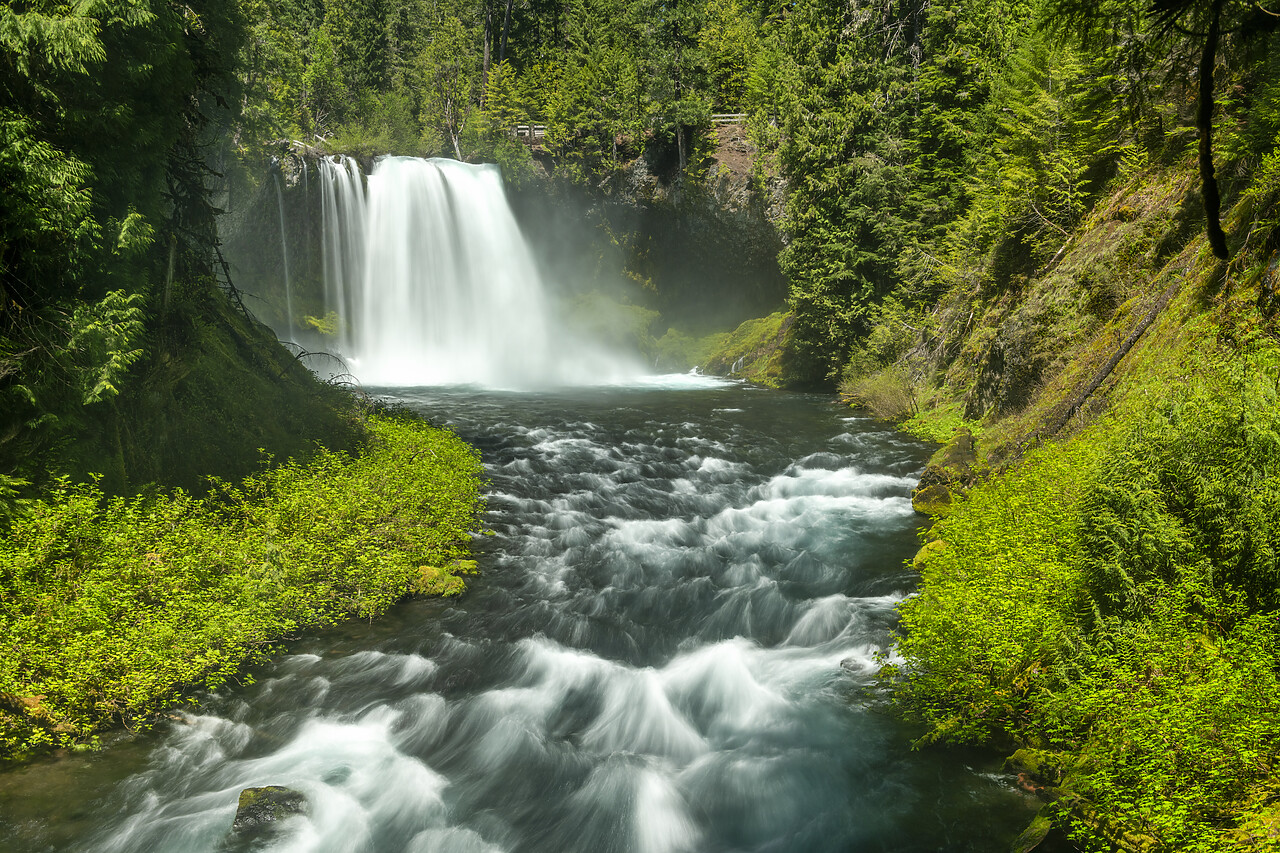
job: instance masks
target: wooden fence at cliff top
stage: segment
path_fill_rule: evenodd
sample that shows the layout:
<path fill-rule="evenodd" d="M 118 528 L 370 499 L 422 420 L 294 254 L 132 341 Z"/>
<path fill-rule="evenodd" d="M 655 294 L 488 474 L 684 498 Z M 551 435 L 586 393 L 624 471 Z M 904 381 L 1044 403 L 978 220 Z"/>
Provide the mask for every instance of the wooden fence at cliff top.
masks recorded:
<path fill-rule="evenodd" d="M 546 124 L 518 124 L 511 129 L 517 137 L 532 145 L 545 136 L 546 132 Z M 733 114 L 711 114 L 711 125 L 742 124 L 747 114 L 735 113 Z"/>

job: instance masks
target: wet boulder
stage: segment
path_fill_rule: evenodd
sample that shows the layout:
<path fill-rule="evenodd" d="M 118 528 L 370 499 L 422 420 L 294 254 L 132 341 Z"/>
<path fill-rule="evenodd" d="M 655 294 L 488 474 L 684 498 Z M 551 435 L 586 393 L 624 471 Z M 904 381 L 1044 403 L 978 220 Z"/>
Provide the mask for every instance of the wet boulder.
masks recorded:
<path fill-rule="evenodd" d="M 243 789 L 239 797 L 238 806 L 232 829 L 236 835 L 253 835 L 261 832 L 274 830 L 279 823 L 290 817 L 307 813 L 307 801 L 303 793 L 281 786 L 266 786 Z"/>

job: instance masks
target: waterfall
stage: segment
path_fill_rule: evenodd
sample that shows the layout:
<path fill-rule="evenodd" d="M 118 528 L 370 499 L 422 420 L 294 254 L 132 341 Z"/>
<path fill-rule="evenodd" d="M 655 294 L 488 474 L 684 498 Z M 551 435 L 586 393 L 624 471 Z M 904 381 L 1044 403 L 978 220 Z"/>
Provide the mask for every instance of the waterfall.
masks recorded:
<path fill-rule="evenodd" d="M 290 340 L 295 340 L 291 282 L 286 232 L 283 196 L 278 174 L 273 175 L 278 205 L 280 237 L 285 287 L 288 336 Z"/>
<path fill-rule="evenodd" d="M 326 312 L 335 312 L 339 318 L 336 347 L 340 354 L 350 354 L 350 327 L 351 305 L 348 300 L 348 283 L 357 281 L 363 268 L 366 211 L 363 181 L 359 166 L 352 158 L 342 157 L 335 163 L 323 159 L 320 173 L 322 218 L 322 269 Z"/>
<path fill-rule="evenodd" d="M 516 389 L 609 382 L 639 374 L 627 359 L 576 337 L 560 323 L 552 300 L 506 200 L 498 167 L 463 164 L 454 160 L 388 157 L 379 159 L 366 182 L 352 159 L 322 160 L 323 270 L 327 310 L 335 311 L 341 319 L 336 348 L 362 383 L 385 386 L 466 385 Z"/>

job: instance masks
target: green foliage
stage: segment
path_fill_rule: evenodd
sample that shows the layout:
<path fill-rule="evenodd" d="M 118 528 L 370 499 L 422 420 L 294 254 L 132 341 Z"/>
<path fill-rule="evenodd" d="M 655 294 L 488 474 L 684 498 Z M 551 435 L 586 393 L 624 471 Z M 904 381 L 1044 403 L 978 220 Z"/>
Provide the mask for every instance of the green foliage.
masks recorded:
<path fill-rule="evenodd" d="M 905 367 L 886 367 L 842 381 L 840 391 L 842 400 L 865 407 L 877 418 L 886 422 L 899 423 L 919 414 L 919 385 Z"/>
<path fill-rule="evenodd" d="M 967 429 L 976 439 L 982 435 L 983 430 L 980 424 L 964 418 L 956 405 L 932 407 L 921 411 L 899 424 L 901 429 L 919 438 L 940 444 L 944 444 L 951 440 L 960 429 Z"/>
<path fill-rule="evenodd" d="M 1107 459 L 1097 483 L 1085 495 L 1081 508 L 1082 562 L 1101 613 L 1132 618 L 1146 613 L 1167 587 L 1193 583 L 1212 588 L 1230 588 L 1244 594 L 1251 611 L 1280 608 L 1280 361 L 1274 352 L 1241 359 L 1228 376 L 1214 375 L 1212 382 L 1181 400 L 1172 401 L 1141 422 Z"/>
<path fill-rule="evenodd" d="M 634 60 L 623 51 L 592 44 L 583 46 L 582 51 L 565 65 L 558 78 L 558 85 L 548 101 L 546 145 L 566 159 L 568 168 L 585 177 L 597 172 L 606 172 L 619 166 L 620 143 L 625 146 L 639 136 L 645 120 L 641 97 L 640 74 Z"/>
<path fill-rule="evenodd" d="M 709 0 L 706 6 L 705 21 L 698 34 L 699 47 L 705 59 L 712 97 L 712 107 L 718 111 L 736 112 L 743 107 L 748 76 L 756 53 L 759 49 L 760 31 L 740 0 Z"/>
<path fill-rule="evenodd" d="M 308 327 L 313 329 L 318 333 L 326 337 L 336 337 L 340 330 L 342 322 L 336 311 L 329 311 L 322 317 L 307 315 L 304 319 Z"/>
<path fill-rule="evenodd" d="M 82 428 L 86 408 L 116 396 L 130 368 L 143 356 L 144 318 L 141 295 L 111 291 L 98 301 L 77 303 L 70 315 L 48 311 L 47 318 L 30 317 L 6 339 L 0 337 L 0 395 L 9 429 L 0 439 L 0 462 L 11 479 L 38 482 L 52 462 L 49 454 Z M 0 491 L 0 515 L 9 514 L 17 494 Z M 13 351 L 24 342 L 28 344 L 25 351 Z M 33 337 L 40 342 L 38 347 L 28 343 Z"/>
<path fill-rule="evenodd" d="M 182 7 L 146 0 L 108 0 L 104 2 L 7 4 L 0 12 L 0 193 L 0 390 L 0 472 L 11 478 L 36 480 L 45 456 L 82 422 L 81 408 L 114 396 L 129 367 L 142 357 L 146 308 L 168 308 L 168 292 L 159 285 L 171 275 L 189 283 L 209 283 L 215 237 L 208 168 L 202 157 L 209 120 L 225 118 L 237 94 L 231 69 L 239 46 L 241 19 L 232 0 L 196 0 Z"/>
<path fill-rule="evenodd" d="M 986 251 L 1012 236 L 1023 240 L 1023 250 L 1037 259 L 1053 254 L 1085 212 L 1091 193 L 1098 189 L 1096 178 L 1131 150 L 1120 133 L 1119 94 L 1126 84 L 1111 71 L 1117 56 L 1104 49 L 1090 55 L 1052 41 L 1042 32 L 1024 42 L 992 93 L 992 147 L 975 159 L 976 179 L 969 189 L 975 201 L 953 239 L 967 243 L 966 251 Z"/>
<path fill-rule="evenodd" d="M 9 755 L 39 745 L 80 740 L 116 721 L 135 725 L 198 685 L 217 686 L 297 630 L 352 616 L 371 617 L 411 591 L 456 595 L 462 585 L 453 573 L 472 571 L 475 564 L 460 559 L 477 521 L 480 465 L 474 452 L 450 433 L 434 429 L 413 418 L 380 416 L 369 418 L 370 444 L 357 458 L 323 451 L 305 465 L 289 461 L 236 484 L 218 483 L 213 496 L 202 500 L 183 492 L 106 499 L 98 487 L 59 481 L 48 495 L 29 504 L 0 544 L 0 640 L 9 651 L 0 662 L 0 693 L 17 698 L 27 711 L 0 710 L 0 750 Z"/>
<path fill-rule="evenodd" d="M 461 138 L 477 111 L 481 85 L 479 52 L 472 33 L 457 17 L 448 17 L 439 21 L 416 58 L 412 70 L 412 78 L 420 89 L 422 100 L 419 110 L 419 121 L 423 129 L 424 142 L 430 150 L 451 150 L 457 159 L 462 159 Z"/>
<path fill-rule="evenodd" d="M 885 66 L 874 34 L 884 22 L 873 14 L 855 23 L 845 20 L 819 0 L 798 5 L 783 39 L 786 45 L 785 94 L 777 108 L 784 127 L 779 153 L 780 166 L 792 183 L 786 210 L 787 247 L 778 260 L 791 283 L 790 307 L 795 317 L 797 346 L 815 378 L 835 378 L 857 336 L 867 331 L 869 308 L 891 289 L 892 255 L 896 248 L 896 199 L 900 191 L 897 157 L 890 140 L 892 116 L 879 107 L 894 66 Z M 853 26 L 860 38 L 847 39 L 840 36 L 846 26 Z"/>
<path fill-rule="evenodd" d="M 86 406 L 118 393 L 117 385 L 129 367 L 141 357 L 143 351 L 136 346 L 143 331 L 141 300 L 138 294 L 126 295 L 117 291 L 109 293 L 100 303 L 78 305 L 71 319 L 72 332 L 65 353 L 76 362 L 70 372 L 82 381 L 81 400 Z"/>
<path fill-rule="evenodd" d="M 1042 447 L 1004 477 L 974 488 L 933 530 L 916 563 L 922 574 L 921 594 L 903 604 L 903 702 L 930 727 L 925 740 L 1012 738 L 1069 755 L 1057 814 L 1087 849 L 1123 834 L 1147 837 L 1150 850 L 1232 850 L 1233 827 L 1245 825 L 1265 807 L 1275 777 L 1272 763 L 1280 742 L 1280 705 L 1276 666 L 1280 634 L 1275 618 L 1280 572 L 1280 349 L 1263 343 L 1201 373 L 1196 381 L 1114 430 L 1093 429 L 1065 444 Z"/>
<path fill-rule="evenodd" d="M 548 128 L 543 144 L 558 156 L 558 175 L 580 183 L 607 174 L 652 147 L 677 151 L 680 168 L 700 175 L 711 109 L 738 107 L 757 25 L 736 0 L 688 0 L 675 4 L 587 0 L 550 3 L 540 0 L 510 7 L 473 0 L 331 0 L 319 5 L 292 0 L 246 0 L 251 34 L 245 58 L 245 144 L 254 145 L 270 139 L 323 137 L 336 150 L 374 153 L 379 145 L 384 151 L 496 160 L 517 184 L 531 173 L 529 152 L 510 135 L 515 124 L 542 123 Z"/>
<path fill-rule="evenodd" d="M 92 193 L 85 184 L 90 172 L 86 163 L 39 138 L 35 123 L 20 114 L 4 108 L 0 113 L 0 180 L 6 187 L 6 215 L 0 219 L 0 264 L 5 274 L 3 283 L 6 313 L 13 302 L 26 305 L 36 301 L 29 282 L 39 281 L 61 269 L 73 275 L 81 271 L 101 234 L 101 225 L 91 217 Z"/>
<path fill-rule="evenodd" d="M 1225 829 L 1239 823 L 1266 801 L 1257 789 L 1273 783 L 1272 764 L 1280 738 L 1280 685 L 1275 664 L 1280 651 L 1280 637 L 1273 614 L 1250 613 L 1236 597 L 1190 581 L 1169 586 L 1153 605 L 1149 618 L 1120 624 L 1096 637 L 1071 664 L 1068 678 L 1038 699 L 1036 713 L 1045 728 L 1080 744 L 1077 768 L 1069 783 L 1074 796 L 1090 804 L 1109 823 L 1153 838 L 1156 850 L 1210 852 L 1231 849 Z M 1078 821 L 1073 834 L 1093 850 L 1098 826 Z"/>
<path fill-rule="evenodd" d="M 1076 500 L 1088 472 L 1092 447 L 1081 445 L 1043 448 L 1000 479 L 975 486 L 930 532 L 936 541 L 925 547 L 916 561 L 921 575 L 920 594 L 901 605 L 903 636 L 897 649 L 907 663 L 901 696 L 909 708 L 930 726 L 926 740 L 970 741 L 1022 733 L 1036 721 L 1030 717 L 1031 699 L 1042 687 L 1046 674 L 1070 645 L 1076 632 L 1072 619 L 1083 594 L 1083 574 L 1071 559 L 1077 548 L 1074 527 Z"/>

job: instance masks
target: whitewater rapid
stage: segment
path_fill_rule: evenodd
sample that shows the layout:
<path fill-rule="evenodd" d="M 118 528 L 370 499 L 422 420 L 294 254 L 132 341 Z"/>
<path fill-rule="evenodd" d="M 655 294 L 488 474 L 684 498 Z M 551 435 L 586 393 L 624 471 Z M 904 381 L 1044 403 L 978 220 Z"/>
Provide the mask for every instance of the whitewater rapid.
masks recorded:
<path fill-rule="evenodd" d="M 918 540 L 908 492 L 929 450 L 815 397 L 767 392 L 704 378 L 672 377 L 639 386 L 532 395 L 386 388 L 385 397 L 447 422 L 481 449 L 491 485 L 486 528 L 474 545 L 481 572 L 461 599 L 409 601 L 373 623 L 356 621 L 298 639 L 251 684 L 221 690 L 151 733 L 93 755 L 71 757 L 0 779 L 0 830 L 26 851 L 213 853 L 250 849 L 289 853 L 786 853 L 992 851 L 1004 849 L 1035 808 L 986 755 L 910 750 L 911 731 L 890 714 L 875 672 L 892 649 L 894 606 L 915 588 L 906 560 Z M 283 785 L 305 794 L 310 813 L 287 820 L 276 835 L 252 845 L 229 834 L 242 788 Z M 44 805 L 22 798 L 24 791 L 44 791 Z"/>

